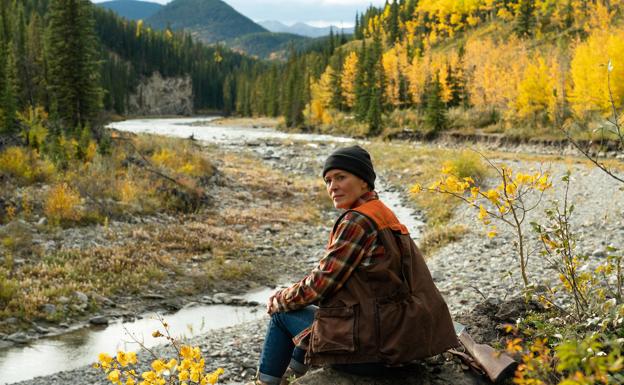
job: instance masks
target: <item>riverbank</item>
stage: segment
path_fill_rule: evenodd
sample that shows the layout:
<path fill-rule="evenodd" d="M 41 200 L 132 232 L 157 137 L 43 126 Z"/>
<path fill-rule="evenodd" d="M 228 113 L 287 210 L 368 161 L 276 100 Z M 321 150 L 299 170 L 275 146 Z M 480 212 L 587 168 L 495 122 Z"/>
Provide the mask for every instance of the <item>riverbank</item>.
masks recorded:
<path fill-rule="evenodd" d="M 282 206 L 271 205 L 254 208 L 254 215 L 238 223 L 229 223 L 227 218 L 243 218 L 251 202 L 257 198 L 268 201 L 291 202 L 294 211 L 308 204 L 309 190 L 298 190 L 298 179 L 318 183 L 318 171 L 325 157 L 340 144 L 320 142 L 302 142 L 286 139 L 257 139 L 238 146 L 229 146 L 227 151 L 211 153 L 217 160 L 217 168 L 230 176 L 214 195 L 227 211 L 218 215 L 215 227 L 234 225 L 233 231 L 247 233 L 254 242 L 264 239 L 281 239 L 280 243 L 268 243 L 255 251 L 265 256 L 256 261 L 274 277 L 265 276 L 275 282 L 284 282 L 295 279 L 310 269 L 319 257 L 335 213 L 324 199 L 324 189 L 318 190 L 320 220 L 316 226 L 297 221 L 297 217 L 279 218 L 273 213 L 281 212 Z M 492 239 L 485 237 L 485 230 L 477 221 L 475 212 L 457 207 L 449 224 L 465 226 L 469 230 L 456 241 L 445 245 L 428 255 L 428 263 L 437 285 L 445 297 L 454 316 L 460 318 L 487 296 L 494 307 L 518 293 L 521 285 L 515 267 L 517 263 L 512 247 L 513 233 L 500 226 L 500 235 Z M 610 243 L 618 247 L 624 246 L 624 198 L 618 184 L 580 159 L 563 160 L 556 157 L 497 153 L 486 153 L 495 160 L 503 159 L 513 170 L 524 171 L 537 167 L 549 168 L 554 175 L 555 187 L 545 201 L 559 197 L 563 189 L 559 179 L 570 167 L 573 171 L 572 198 L 578 207 L 572 221 L 580 236 L 579 247 L 598 260 L 604 257 L 606 247 Z M 252 376 L 258 358 L 266 319 L 224 330 L 216 331 L 193 339 L 194 343 L 201 345 L 211 370 L 219 366 L 226 367 L 225 383 L 237 383 Z M 401 194 L 403 205 L 416 209 L 416 216 L 423 213 L 409 197 L 408 188 L 423 177 L 421 166 L 427 162 L 439 166 L 452 151 L 432 146 L 374 142 L 363 144 L 373 152 L 381 184 Z M 65 383 L 70 379 L 77 384 L 107 383 L 102 376 L 89 367 L 23 382 L 22 384 Z M 530 274 L 536 278 L 553 276 L 536 254 L 531 261 Z M 487 338 L 497 338 L 496 326 L 504 322 L 512 322 L 520 313 L 511 311 L 498 320 L 498 324 L 479 327 L 495 332 Z M 278 222 L 277 231 L 272 227 L 262 227 L 255 217 Z M 536 210 L 534 219 L 543 218 L 543 210 Z M 195 224 L 212 219 L 196 217 Z M 235 170 L 226 170 L 242 158 Z M 176 227 L 175 233 L 183 232 L 185 227 Z M 258 167 L 265 169 L 262 173 L 252 171 Z M 230 264 L 238 265 L 241 260 L 234 259 Z M 610 197 L 608 206 L 601 197 Z M 283 255 L 280 250 L 295 248 Z M 391 162 L 391 155 L 400 160 Z M 283 175 L 275 180 L 272 174 Z M 209 146 L 205 151 L 215 151 Z M 271 282 L 258 279 L 259 283 Z"/>

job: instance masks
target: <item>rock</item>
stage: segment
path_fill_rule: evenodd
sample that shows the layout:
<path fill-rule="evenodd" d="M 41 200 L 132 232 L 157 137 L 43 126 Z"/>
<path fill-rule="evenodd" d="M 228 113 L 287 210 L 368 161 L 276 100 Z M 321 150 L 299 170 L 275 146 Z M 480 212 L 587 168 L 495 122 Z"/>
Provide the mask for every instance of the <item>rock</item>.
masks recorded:
<path fill-rule="evenodd" d="M 113 307 L 115 306 L 115 303 L 113 301 L 106 297 L 98 294 L 96 293 L 92 293 L 91 296 L 98 304 Z"/>
<path fill-rule="evenodd" d="M 89 319 L 89 323 L 93 325 L 108 325 L 109 323 L 109 318 L 106 316 L 100 315 L 102 316 L 96 316 Z"/>
<path fill-rule="evenodd" d="M 0 340 L 0 350 L 9 348 L 10 347 L 14 345 L 14 343 L 10 341 L 6 340 Z"/>
<path fill-rule="evenodd" d="M 165 299 L 165 296 L 160 294 L 154 293 L 147 293 L 142 295 L 142 297 L 145 299 Z"/>
<path fill-rule="evenodd" d="M 592 256 L 598 258 L 605 258 L 606 256 L 606 254 L 604 250 L 602 249 L 596 249 L 593 253 L 592 251 Z"/>
<path fill-rule="evenodd" d="M 325 385 L 329 384 L 336 385 L 393 385 L 397 384 L 406 385 L 468 385 L 489 384 L 486 380 L 473 374 L 469 371 L 463 372 L 458 370 L 455 365 L 449 364 L 433 367 L 429 367 L 423 364 L 418 364 L 407 367 L 394 369 L 378 377 L 370 377 L 356 376 L 328 368 L 317 369 L 310 372 L 291 383 L 293 385 Z"/>
<path fill-rule="evenodd" d="M 212 296 L 213 303 L 218 304 L 227 304 L 232 302 L 232 296 L 226 293 L 217 293 Z"/>
<path fill-rule="evenodd" d="M 16 324 L 20 321 L 15 317 L 8 317 L 10 318 L 6 318 L 2 323 L 10 325 L 12 325 Z"/>
<path fill-rule="evenodd" d="M 7 340 L 20 344 L 24 344 L 30 341 L 29 337 L 26 333 L 22 332 L 17 332 L 12 334 L 7 337 Z"/>
<path fill-rule="evenodd" d="M 53 304 L 48 304 L 50 303 L 46 304 L 45 304 L 40 307 L 41 311 L 42 311 L 47 314 L 50 315 L 54 314 L 56 311 L 57 310 L 55 305 Z"/>
<path fill-rule="evenodd" d="M 192 81 L 190 76 L 170 78 L 163 78 L 158 72 L 154 72 L 151 77 L 142 81 L 136 88 L 136 94 L 131 95 L 129 99 L 129 113 L 139 115 L 190 115 L 193 111 L 193 98 Z"/>
<path fill-rule="evenodd" d="M 47 219 L 46 217 L 42 217 L 37 221 L 37 225 L 42 226 L 47 224 Z"/>
<path fill-rule="evenodd" d="M 77 299 L 79 303 L 83 304 L 87 304 L 89 299 L 87 295 L 84 293 L 79 291 L 75 291 L 73 294 L 73 296 Z"/>

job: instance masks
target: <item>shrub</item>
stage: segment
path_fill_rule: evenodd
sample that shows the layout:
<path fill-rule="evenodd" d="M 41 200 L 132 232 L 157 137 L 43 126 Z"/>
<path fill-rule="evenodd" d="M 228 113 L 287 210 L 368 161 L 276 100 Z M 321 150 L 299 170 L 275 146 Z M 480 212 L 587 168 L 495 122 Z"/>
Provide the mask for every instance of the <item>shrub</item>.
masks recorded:
<path fill-rule="evenodd" d="M 0 304 L 6 305 L 11 301 L 18 291 L 19 285 L 16 281 L 7 277 L 5 271 L 0 271 Z"/>
<path fill-rule="evenodd" d="M 51 222 L 58 225 L 63 222 L 72 221 L 77 221 L 81 219 L 82 215 L 78 207 L 81 201 L 80 195 L 66 183 L 62 183 L 53 187 L 48 194 L 45 203 L 44 212 Z"/>
<path fill-rule="evenodd" d="M 22 185 L 26 185 L 38 182 L 43 182 L 51 179 L 55 171 L 54 165 L 50 162 L 41 158 L 38 151 L 14 146 L 7 148 L 0 153 L 0 174 L 8 176 L 14 179 L 18 183 Z"/>

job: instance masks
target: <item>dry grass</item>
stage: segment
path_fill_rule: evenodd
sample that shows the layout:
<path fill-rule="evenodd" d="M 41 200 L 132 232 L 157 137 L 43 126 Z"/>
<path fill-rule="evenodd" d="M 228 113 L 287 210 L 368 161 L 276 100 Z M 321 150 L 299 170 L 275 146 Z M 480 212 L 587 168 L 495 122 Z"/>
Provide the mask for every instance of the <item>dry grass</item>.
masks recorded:
<path fill-rule="evenodd" d="M 108 247 L 89 247 L 87 242 L 79 249 L 56 251 L 35 250 L 30 229 L 19 225 L 18 219 L 36 218 L 43 213 L 45 204 L 43 191 L 52 191 L 49 187 L 33 185 L 22 190 L 29 192 L 21 198 L 24 203 L 15 208 L 10 223 L 0 235 L 0 248 L 5 257 L 0 268 L 0 319 L 15 316 L 26 326 L 30 321 L 41 317 L 55 322 L 83 315 L 83 311 L 61 301 L 62 297 L 71 298 L 74 291 L 114 297 L 118 294 L 138 293 L 148 289 L 167 295 L 192 295 L 211 287 L 236 289 L 244 282 L 268 283 L 279 275 L 267 271 L 268 257 L 256 250 L 258 245 L 266 246 L 265 225 L 291 229 L 318 224 L 327 200 L 323 185 L 316 179 L 283 173 L 264 164 L 253 156 L 231 154 L 212 147 L 199 148 L 184 141 L 140 136 L 132 139 L 137 152 L 123 141 L 106 157 L 95 155 L 92 161 L 70 169 L 55 178 L 67 182 L 80 198 L 84 214 L 104 217 L 102 230 Z M 185 176 L 209 190 L 214 203 L 189 213 L 172 210 L 160 191 L 166 184 L 154 185 L 155 177 L 135 163 L 140 152 L 161 171 L 176 176 Z M 108 219 L 144 216 L 163 211 L 168 212 L 169 220 L 107 228 Z M 272 242 L 287 244 L 288 232 L 284 231 L 270 237 Z M 40 235 L 54 236 L 60 230 L 39 225 Z M 57 312 L 49 315 L 41 310 L 44 303 L 57 305 Z M 84 221 L 66 221 L 65 226 L 85 226 Z M 218 185 L 207 178 L 218 172 L 221 177 Z M 93 311 L 98 305 L 92 300 L 85 312 Z M 0 332 L 9 332 L 13 326 L 0 326 Z M 24 261 L 18 265 L 12 262 L 18 257 Z M 20 255 L 22 250 L 28 251 L 26 257 Z M 202 173 L 188 172 L 200 168 Z"/>

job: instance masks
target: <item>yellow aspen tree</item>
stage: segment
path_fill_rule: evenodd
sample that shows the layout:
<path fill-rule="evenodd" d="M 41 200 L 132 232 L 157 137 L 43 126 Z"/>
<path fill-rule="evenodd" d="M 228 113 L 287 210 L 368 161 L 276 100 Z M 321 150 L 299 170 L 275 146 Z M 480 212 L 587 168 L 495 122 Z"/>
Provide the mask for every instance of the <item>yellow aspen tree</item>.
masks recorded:
<path fill-rule="evenodd" d="M 624 29 L 619 29 L 612 32 L 596 30 L 590 35 L 586 41 L 578 44 L 575 48 L 570 66 L 570 73 L 573 85 L 568 98 L 574 112 L 582 116 L 592 111 L 609 112 L 611 106 L 610 91 L 616 106 L 621 106 L 624 101 Z"/>
<path fill-rule="evenodd" d="M 428 67 L 424 58 L 417 53 L 413 58 L 411 64 L 408 68 L 407 74 L 408 86 L 408 90 L 413 103 L 416 104 L 422 104 L 423 102 L 422 98 L 428 74 Z"/>
<path fill-rule="evenodd" d="M 309 117 L 312 123 L 328 124 L 332 122 L 331 115 L 329 110 L 332 94 L 332 86 L 331 81 L 334 74 L 334 71 L 332 67 L 328 65 L 318 81 L 311 84 L 311 95 L 310 110 L 311 116 Z"/>
<path fill-rule="evenodd" d="M 401 82 L 407 75 L 409 64 L 407 50 L 403 44 L 399 43 L 392 48 L 384 53 L 382 57 L 382 63 L 384 71 L 385 87 L 385 94 L 388 101 L 393 107 L 400 107 L 403 100 L 401 98 Z"/>
<path fill-rule="evenodd" d="M 485 109 L 495 108 L 501 111 L 506 111 L 515 102 L 519 84 L 523 76 L 524 69 L 528 63 L 528 54 L 524 43 L 515 37 L 511 37 L 507 41 L 496 43 L 492 39 L 474 38 L 468 40 L 465 47 L 464 68 L 467 78 L 467 88 L 471 104 L 478 108 Z"/>
<path fill-rule="evenodd" d="M 551 76 L 550 69 L 545 60 L 540 56 L 536 56 L 528 65 L 524 71 L 523 77 L 519 85 L 517 97 L 515 103 L 515 108 L 517 115 L 520 119 L 534 118 L 540 113 L 545 113 L 552 109 L 556 102 L 554 94 L 555 84 L 555 80 Z"/>
<path fill-rule="evenodd" d="M 395 108 L 399 106 L 400 102 L 400 75 L 396 48 L 392 48 L 382 54 L 382 65 L 384 70 L 385 88 L 385 95 L 388 102 Z"/>
<path fill-rule="evenodd" d="M 353 108 L 355 100 L 355 80 L 357 72 L 358 58 L 357 52 L 353 51 L 346 56 L 343 64 L 343 68 L 341 76 L 341 84 L 342 94 L 344 98 L 346 106 L 350 109 Z"/>

